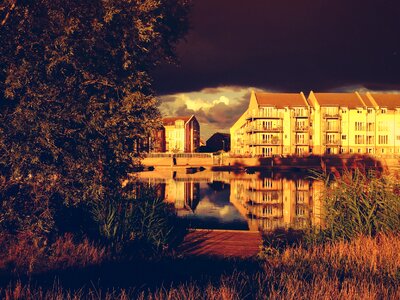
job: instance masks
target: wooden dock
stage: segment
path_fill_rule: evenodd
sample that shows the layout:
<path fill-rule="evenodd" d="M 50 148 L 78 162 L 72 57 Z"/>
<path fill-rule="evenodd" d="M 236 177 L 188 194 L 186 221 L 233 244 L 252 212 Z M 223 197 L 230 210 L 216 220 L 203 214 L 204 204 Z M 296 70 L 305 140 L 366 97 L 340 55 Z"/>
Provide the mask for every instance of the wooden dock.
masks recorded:
<path fill-rule="evenodd" d="M 256 231 L 217 230 L 191 230 L 186 236 L 182 244 L 179 248 L 178 251 L 184 255 L 197 256 L 209 256 L 232 257 L 236 257 L 247 258 L 256 256 L 259 251 L 262 241 L 261 234 Z"/>

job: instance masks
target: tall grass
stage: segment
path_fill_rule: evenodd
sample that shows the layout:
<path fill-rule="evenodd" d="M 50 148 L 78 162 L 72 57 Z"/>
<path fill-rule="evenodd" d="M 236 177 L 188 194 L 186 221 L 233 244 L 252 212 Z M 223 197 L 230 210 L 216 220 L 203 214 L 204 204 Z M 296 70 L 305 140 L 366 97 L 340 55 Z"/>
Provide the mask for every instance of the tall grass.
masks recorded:
<path fill-rule="evenodd" d="M 400 195 L 398 192 L 398 185 L 396 178 L 373 172 L 366 172 L 358 169 L 344 171 L 342 174 L 336 174 L 334 181 L 325 174 L 319 175 L 315 179 L 325 181 L 325 188 L 322 197 L 322 204 L 324 212 L 322 216 L 325 222 L 325 227 L 320 233 L 319 237 L 324 240 L 344 239 L 349 240 L 359 235 L 374 236 L 380 232 L 398 232 L 400 228 Z"/>
<path fill-rule="evenodd" d="M 111 246 L 115 251 L 120 252 L 126 250 L 139 252 L 137 251 L 145 252 L 147 256 L 155 253 L 159 253 L 168 248 L 173 244 L 177 236 L 184 233 L 184 229 L 180 228 L 174 206 L 163 201 L 163 198 L 158 195 L 156 188 L 145 187 L 140 189 L 140 193 L 135 197 L 123 199 L 112 199 L 108 201 L 92 203 L 92 209 L 93 218 L 98 226 L 99 238 Z"/>
<path fill-rule="evenodd" d="M 247 269 L 235 270 L 227 272 L 216 279 L 211 279 L 205 274 L 191 279 L 157 286 L 151 289 L 145 286 L 111 287 L 105 286 L 98 288 L 93 285 L 71 289 L 66 288 L 58 284 L 47 288 L 22 283 L 12 284 L 0 290 L 0 298 L 17 299 L 76 299 L 80 298 L 93 299 L 213 299 L 400 299 L 400 236 L 395 234 L 379 234 L 375 237 L 361 236 L 350 241 L 339 241 L 318 245 L 311 248 L 295 247 L 289 247 L 281 253 L 258 262 L 260 267 L 255 270 L 253 263 Z M 187 260 L 187 268 L 193 268 L 193 261 Z M 210 268 L 216 267 L 210 259 Z"/>

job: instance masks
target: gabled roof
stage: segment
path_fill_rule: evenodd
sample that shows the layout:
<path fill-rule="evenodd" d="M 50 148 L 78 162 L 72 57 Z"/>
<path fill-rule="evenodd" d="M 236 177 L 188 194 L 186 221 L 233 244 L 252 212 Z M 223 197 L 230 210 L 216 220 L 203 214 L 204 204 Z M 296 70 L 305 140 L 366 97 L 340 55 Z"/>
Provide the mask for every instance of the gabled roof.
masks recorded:
<path fill-rule="evenodd" d="M 364 107 L 364 105 L 361 100 L 356 93 L 314 93 L 315 97 L 322 108 L 323 107 L 341 107 L 356 108 L 360 108 Z"/>
<path fill-rule="evenodd" d="M 221 137 L 226 139 L 230 139 L 230 135 L 231 137 L 230 133 L 223 133 L 217 132 L 213 134 L 209 139 L 213 138 L 214 137 L 221 136 Z"/>
<path fill-rule="evenodd" d="M 368 94 L 359 94 L 359 95 L 362 99 L 362 100 L 365 104 L 366 107 L 371 108 L 375 108 L 375 105 L 370 99 L 367 95 Z"/>
<path fill-rule="evenodd" d="M 393 109 L 400 108 L 400 94 L 393 94 L 373 93 L 375 94 L 370 94 L 380 108 L 384 108 Z"/>
<path fill-rule="evenodd" d="M 182 120 L 183 120 L 185 124 L 193 117 L 193 115 L 191 116 L 185 116 L 171 117 L 167 117 L 162 119 L 162 122 L 164 126 L 168 126 L 175 125 L 175 121 Z"/>
<path fill-rule="evenodd" d="M 291 107 L 308 107 L 307 101 L 305 99 L 303 93 L 271 93 L 257 92 L 255 94 L 257 102 L 259 106 L 270 106 L 278 108 Z"/>

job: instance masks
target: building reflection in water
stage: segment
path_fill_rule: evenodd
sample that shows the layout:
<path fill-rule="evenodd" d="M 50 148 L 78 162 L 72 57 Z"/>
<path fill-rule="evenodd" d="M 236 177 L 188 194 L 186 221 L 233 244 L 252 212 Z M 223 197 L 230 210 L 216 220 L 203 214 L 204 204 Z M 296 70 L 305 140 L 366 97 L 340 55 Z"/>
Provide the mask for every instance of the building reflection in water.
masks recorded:
<path fill-rule="evenodd" d="M 231 212 L 220 214 L 223 218 L 234 219 L 240 214 L 242 218 L 248 225 L 246 229 L 255 230 L 273 230 L 277 228 L 285 228 L 304 229 L 310 226 L 323 226 L 321 218 L 321 206 L 320 197 L 323 186 L 321 182 L 312 180 L 305 174 L 275 174 L 271 173 L 237 174 L 222 172 L 199 172 L 194 174 L 172 173 L 159 174 L 152 172 L 141 174 L 141 180 L 151 183 L 160 183 L 161 194 L 167 202 L 174 203 L 179 215 L 196 215 L 196 210 L 200 210 L 202 214 L 212 214 L 218 209 Z M 222 185 L 230 189 L 230 193 L 222 193 L 213 198 L 208 196 L 216 191 L 216 186 Z M 220 205 L 224 201 L 229 202 L 231 208 L 227 211 L 227 206 Z M 202 201 L 208 204 L 203 207 L 199 205 Z M 228 199 L 218 199 L 224 196 Z M 219 222 L 225 222 L 222 218 Z M 212 191 L 203 191 L 207 189 Z"/>

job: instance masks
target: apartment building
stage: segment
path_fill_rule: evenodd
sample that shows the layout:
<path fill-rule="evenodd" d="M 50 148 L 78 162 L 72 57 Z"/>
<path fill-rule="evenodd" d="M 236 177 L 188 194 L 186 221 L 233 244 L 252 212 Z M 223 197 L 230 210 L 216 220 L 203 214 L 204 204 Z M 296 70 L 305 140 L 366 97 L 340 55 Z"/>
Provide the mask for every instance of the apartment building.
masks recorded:
<path fill-rule="evenodd" d="M 199 123 L 194 115 L 190 116 L 176 117 L 171 117 L 163 118 L 162 121 L 165 132 L 165 144 L 164 148 L 166 152 L 196 152 L 200 145 L 200 127 Z"/>
<path fill-rule="evenodd" d="M 400 94 L 342 93 L 317 93 L 311 92 L 307 100 L 303 94 L 259 93 L 252 92 L 250 99 L 249 107 L 231 128 L 231 151 L 234 155 L 267 156 L 280 155 L 337 154 L 354 153 L 376 155 L 389 155 L 400 154 Z"/>
<path fill-rule="evenodd" d="M 258 93 L 252 92 L 248 109 L 245 112 L 230 129 L 231 137 L 231 152 L 235 155 L 268 156 L 279 155 L 288 155 L 293 154 L 304 155 L 309 153 L 310 145 L 309 133 L 310 119 L 310 107 L 303 93 L 294 94 L 284 93 Z"/>

